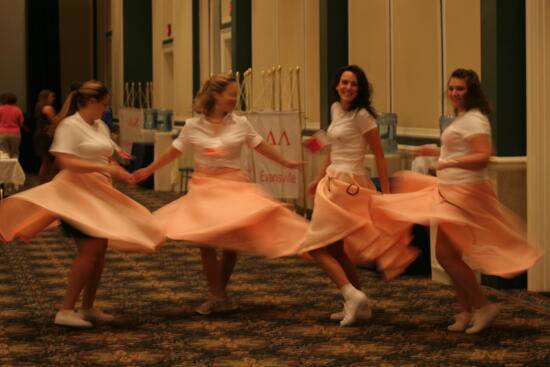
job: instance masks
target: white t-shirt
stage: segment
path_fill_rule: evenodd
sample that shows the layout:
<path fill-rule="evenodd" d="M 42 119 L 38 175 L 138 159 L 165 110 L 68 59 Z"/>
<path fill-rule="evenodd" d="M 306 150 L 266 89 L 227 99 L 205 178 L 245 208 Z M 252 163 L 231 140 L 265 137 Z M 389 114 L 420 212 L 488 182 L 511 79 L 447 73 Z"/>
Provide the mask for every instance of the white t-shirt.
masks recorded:
<path fill-rule="evenodd" d="M 216 134 L 210 122 L 207 121 L 204 115 L 188 119 L 185 125 L 181 130 L 179 135 L 173 142 L 172 146 L 180 151 L 186 151 L 190 145 L 193 149 L 195 164 L 198 167 L 213 169 L 222 168 L 241 168 L 241 151 L 243 144 L 248 145 L 251 149 L 256 147 L 264 140 L 254 129 L 246 117 L 230 113 L 224 119 L 223 126 Z"/>
<path fill-rule="evenodd" d="M 439 161 L 446 161 L 455 159 L 472 153 L 468 139 L 478 134 L 491 135 L 491 126 L 486 116 L 477 109 L 473 109 L 459 115 L 443 132 L 441 136 L 441 149 Z M 437 171 L 439 182 L 444 184 L 473 182 L 488 179 L 486 168 L 479 170 L 472 170 L 454 167 Z"/>
<path fill-rule="evenodd" d="M 363 136 L 363 134 L 377 127 L 375 118 L 364 108 L 346 111 L 342 108 L 339 102 L 335 102 L 331 107 L 331 123 L 328 129 L 327 134 L 331 148 L 331 162 L 330 169 L 340 172 L 362 175 L 366 175 L 366 170 L 364 166 L 364 157 L 367 152 L 368 146 Z"/>
<path fill-rule="evenodd" d="M 92 126 L 84 120 L 78 112 L 61 121 L 56 129 L 54 139 L 49 151 L 53 153 L 63 153 L 70 154 L 87 161 L 97 163 L 108 164 L 113 153 L 115 144 L 111 139 L 109 129 L 102 120 L 95 120 Z"/>

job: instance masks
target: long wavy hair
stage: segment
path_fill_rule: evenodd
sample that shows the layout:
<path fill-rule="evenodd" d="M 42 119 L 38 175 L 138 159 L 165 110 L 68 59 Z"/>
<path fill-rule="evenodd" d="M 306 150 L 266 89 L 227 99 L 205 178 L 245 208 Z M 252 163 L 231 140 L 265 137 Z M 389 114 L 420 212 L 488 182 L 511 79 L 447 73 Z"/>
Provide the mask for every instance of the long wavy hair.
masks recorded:
<path fill-rule="evenodd" d="M 93 98 L 99 101 L 103 100 L 107 96 L 109 95 L 109 91 L 103 82 L 95 80 L 91 80 L 85 82 L 77 89 L 71 91 L 67 97 L 60 112 L 56 117 L 56 123 L 58 123 L 68 116 L 69 116 L 75 113 L 81 108 L 85 107 L 89 100 L 89 99 Z"/>
<path fill-rule="evenodd" d="M 357 95 L 351 103 L 350 110 L 353 110 L 361 108 L 365 108 L 372 116 L 376 118 L 377 114 L 371 102 L 372 88 L 371 84 L 369 82 L 365 72 L 357 65 L 347 65 L 338 70 L 333 81 L 332 87 L 333 95 L 333 102 L 341 100 L 336 89 L 340 81 L 342 74 L 347 71 L 353 72 L 357 79 L 358 87 Z"/>
<path fill-rule="evenodd" d="M 230 74 L 223 73 L 214 75 L 204 82 L 200 89 L 197 93 L 195 98 L 193 107 L 196 112 L 206 115 L 210 114 L 215 109 L 215 103 L 214 92 L 221 93 L 226 89 L 228 85 L 236 81 L 235 77 Z"/>
<path fill-rule="evenodd" d="M 479 77 L 475 71 L 470 69 L 463 69 L 459 68 L 459 69 L 454 70 L 449 78 L 448 83 L 450 82 L 451 78 L 461 79 L 465 81 L 467 89 L 464 99 L 464 109 L 467 111 L 471 109 L 478 108 L 484 115 L 488 115 L 493 111 L 483 91 Z M 455 115 L 457 112 L 455 109 Z"/>

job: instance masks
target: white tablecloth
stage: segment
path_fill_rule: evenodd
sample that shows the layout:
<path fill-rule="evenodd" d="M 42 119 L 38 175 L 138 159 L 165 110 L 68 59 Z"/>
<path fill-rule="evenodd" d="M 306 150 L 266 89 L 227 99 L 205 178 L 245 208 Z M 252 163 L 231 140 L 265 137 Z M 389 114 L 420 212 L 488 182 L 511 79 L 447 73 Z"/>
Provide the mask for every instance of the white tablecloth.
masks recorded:
<path fill-rule="evenodd" d="M 17 186 L 24 184 L 26 177 L 24 172 L 22 168 L 17 159 L 13 158 L 14 159 L 0 159 L 0 184 L 4 184 L 11 183 Z"/>

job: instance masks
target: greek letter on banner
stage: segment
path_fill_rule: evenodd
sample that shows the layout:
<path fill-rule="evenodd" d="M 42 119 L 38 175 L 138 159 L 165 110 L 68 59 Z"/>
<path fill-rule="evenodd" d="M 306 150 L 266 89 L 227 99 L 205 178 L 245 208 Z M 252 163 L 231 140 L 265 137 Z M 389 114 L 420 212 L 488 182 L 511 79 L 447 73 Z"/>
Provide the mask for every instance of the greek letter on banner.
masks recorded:
<path fill-rule="evenodd" d="M 300 123 L 298 112 L 248 112 L 246 115 L 252 125 L 261 136 L 288 160 L 301 160 L 302 156 L 301 152 L 302 146 Z M 276 163 L 255 152 L 254 151 L 252 167 L 248 167 L 249 176 L 262 186 L 277 198 L 296 199 L 299 197 L 299 190 L 301 178 L 300 170 L 294 169 L 287 169 Z"/>

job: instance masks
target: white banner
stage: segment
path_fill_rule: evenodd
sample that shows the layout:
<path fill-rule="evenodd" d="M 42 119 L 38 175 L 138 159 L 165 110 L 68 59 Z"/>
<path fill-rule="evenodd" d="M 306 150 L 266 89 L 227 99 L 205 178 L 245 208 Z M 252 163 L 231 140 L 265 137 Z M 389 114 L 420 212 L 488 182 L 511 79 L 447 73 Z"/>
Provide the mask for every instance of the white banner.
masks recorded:
<path fill-rule="evenodd" d="M 131 153 L 133 142 L 142 142 L 142 133 L 144 118 L 143 109 L 123 107 L 118 112 L 120 133 L 119 142 L 120 147 L 126 152 Z"/>
<path fill-rule="evenodd" d="M 245 114 L 258 133 L 287 159 L 292 160 L 302 160 L 302 145 L 300 121 L 298 112 L 247 112 Z M 252 160 L 250 158 L 249 149 L 245 149 L 247 156 L 244 161 L 249 163 L 247 169 L 251 179 L 260 184 L 277 198 L 291 199 L 295 199 L 299 198 L 302 181 L 302 171 L 295 169 L 287 169 L 259 154 L 254 152 Z"/>

